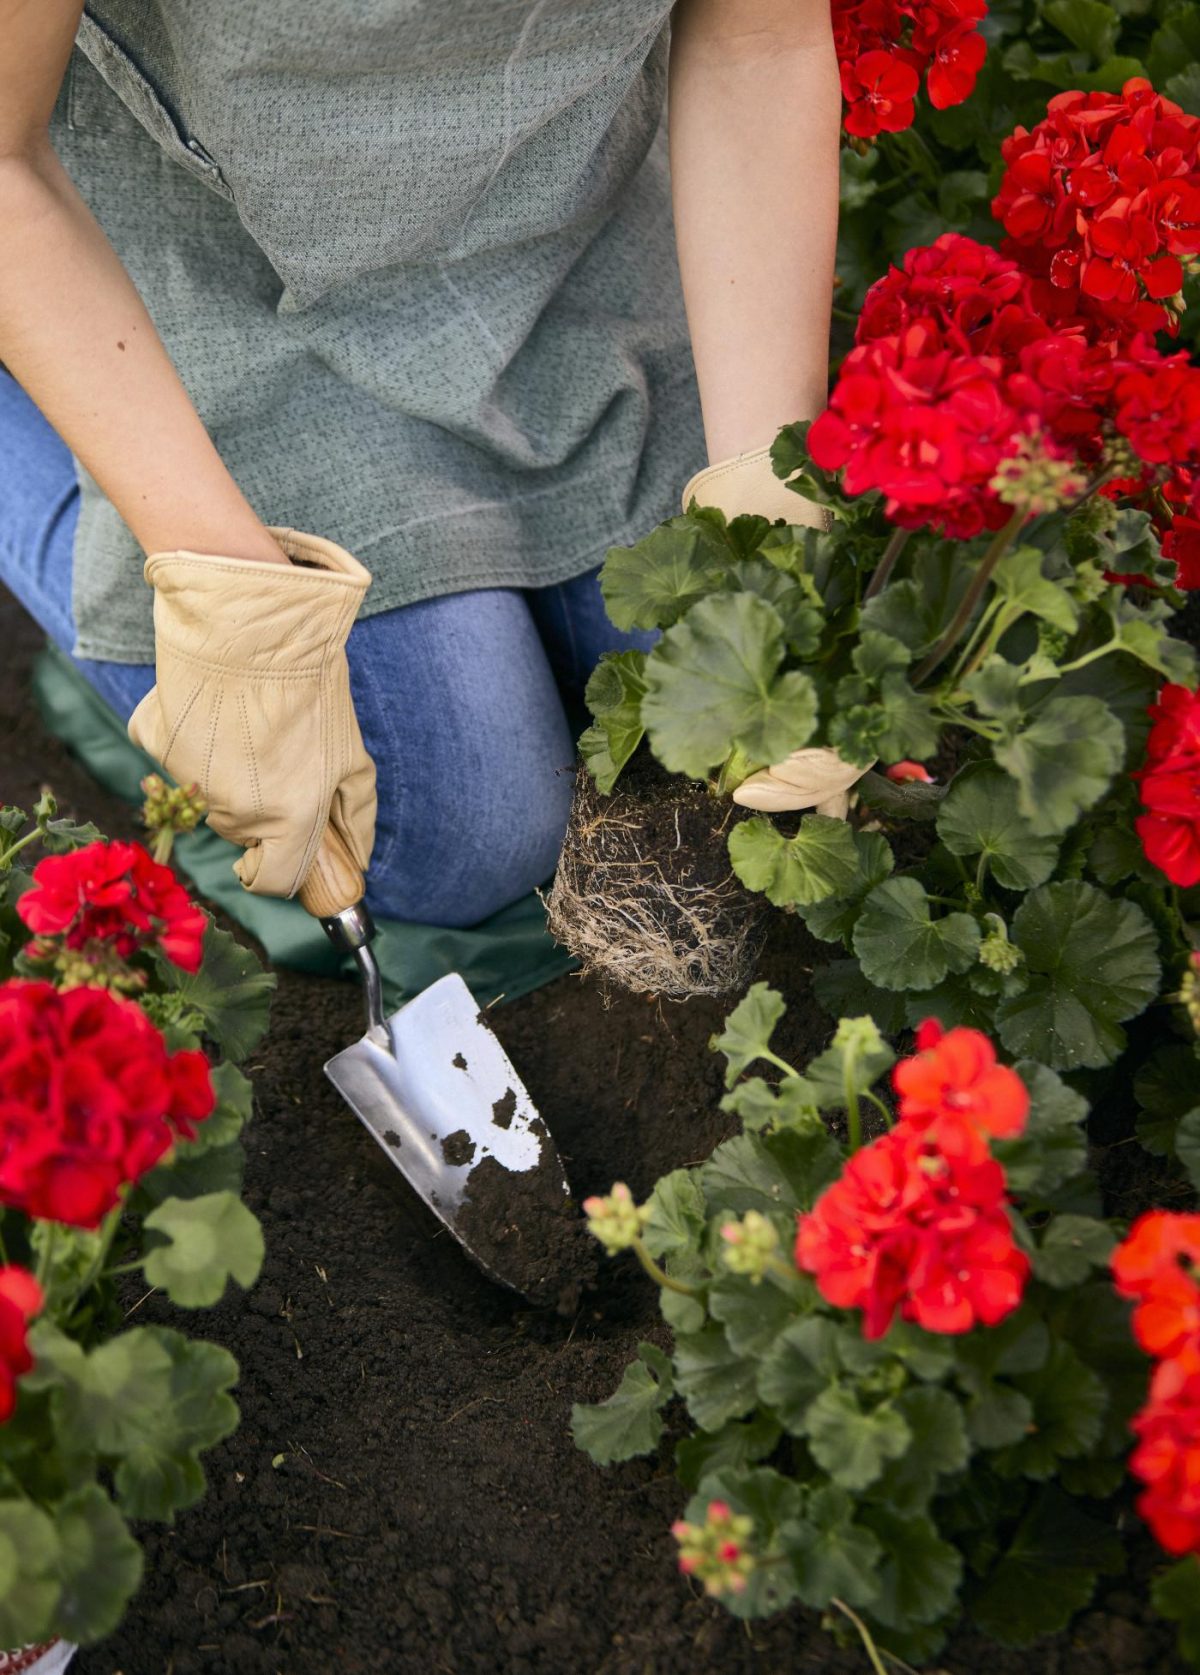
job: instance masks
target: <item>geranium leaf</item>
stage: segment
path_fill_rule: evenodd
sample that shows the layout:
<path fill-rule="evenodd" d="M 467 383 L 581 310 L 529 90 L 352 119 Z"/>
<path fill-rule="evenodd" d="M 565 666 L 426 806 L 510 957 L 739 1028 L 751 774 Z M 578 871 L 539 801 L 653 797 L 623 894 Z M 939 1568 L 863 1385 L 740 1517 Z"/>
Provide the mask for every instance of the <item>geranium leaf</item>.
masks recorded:
<path fill-rule="evenodd" d="M 1085 1364 L 1066 1341 L 1055 1341 L 1042 1368 L 1014 1376 L 1014 1384 L 1032 1405 L 1032 1419 L 1024 1437 L 994 1456 L 995 1468 L 1004 1475 L 1046 1479 L 1052 1477 L 1061 1461 L 1084 1456 L 1100 1438 L 1109 1397 L 1103 1381 Z"/>
<path fill-rule="evenodd" d="M 857 869 L 852 885 L 848 891 L 830 899 L 799 907 L 798 911 L 812 933 L 821 940 L 845 942 L 849 939 L 865 898 L 874 887 L 890 876 L 894 867 L 894 854 L 886 839 L 880 833 L 859 831 L 851 829 L 857 860 Z"/>
<path fill-rule="evenodd" d="M 804 1427 L 812 1457 L 841 1486 L 854 1492 L 867 1488 L 879 1478 L 887 1462 L 903 1455 L 913 1437 L 900 1411 L 890 1402 L 864 1411 L 852 1390 L 835 1385 L 822 1391 L 808 1407 L 804 1416 Z"/>
<path fill-rule="evenodd" d="M 886 1626 L 903 1629 L 912 1624 L 931 1623 L 946 1615 L 954 1605 L 963 1574 L 963 1561 L 956 1549 L 940 1538 L 932 1521 L 924 1516 L 900 1516 L 892 1509 L 882 1505 L 870 1505 L 861 1516 L 880 1541 L 885 1558 L 876 1572 L 881 1590 L 870 1606 L 871 1615 Z"/>
<path fill-rule="evenodd" d="M 763 1137 L 748 1134 L 737 1136 L 721 1144 L 699 1171 L 710 1213 L 725 1211 L 741 1217 L 751 1208 L 765 1214 L 778 1209 L 793 1213 L 808 1207 L 840 1170 L 840 1151 L 829 1133 L 785 1131 Z"/>
<path fill-rule="evenodd" d="M 193 1340 L 166 1328 L 147 1328 L 148 1333 L 170 1361 L 169 1393 L 135 1446 L 125 1450 L 113 1476 L 121 1510 L 131 1518 L 172 1522 L 174 1514 L 201 1499 L 206 1484 L 198 1453 L 224 1439 L 237 1427 L 238 1410 L 229 1390 L 239 1377 L 237 1363 L 227 1351 L 215 1344 Z"/>
<path fill-rule="evenodd" d="M 698 1432 L 681 1439 L 676 1448 L 675 1457 L 677 1476 L 685 1488 L 694 1492 L 702 1479 L 719 1471 L 738 1470 L 759 1460 L 773 1452 L 780 1438 L 780 1426 L 771 1415 L 760 1413 L 745 1421 L 732 1421 L 716 1433 Z"/>
<path fill-rule="evenodd" d="M 610 793 L 621 770 L 637 748 L 644 734 L 639 705 L 645 692 L 644 669 L 645 654 L 636 650 L 604 654 L 587 683 L 585 700 L 595 722 L 580 737 L 580 751 L 601 792 Z"/>
<path fill-rule="evenodd" d="M 847 1104 L 847 1082 L 854 1093 L 863 1094 L 895 1063 L 896 1054 L 883 1039 L 874 1021 L 868 1017 L 841 1018 L 833 1043 L 806 1066 L 804 1080 L 811 1089 L 819 1106 L 825 1109 L 842 1109 Z"/>
<path fill-rule="evenodd" d="M 1060 1214 L 1051 1220 L 1041 1240 L 1035 1259 L 1035 1269 L 1039 1279 L 1056 1288 L 1073 1288 L 1083 1283 L 1094 1268 L 1105 1266 L 1116 1242 L 1112 1231 L 1105 1222 L 1078 1215 Z"/>
<path fill-rule="evenodd" d="M 905 1005 L 903 993 L 877 988 L 866 979 L 857 959 L 835 960 L 814 973 L 812 981 L 813 992 L 820 1005 L 832 1017 L 868 1013 L 885 1035 L 894 1035 L 905 1026 Z"/>
<path fill-rule="evenodd" d="M 778 761 L 807 743 L 816 724 L 817 698 L 811 679 L 799 670 L 779 672 L 784 653 L 784 626 L 777 609 L 751 593 L 741 592 L 703 599 L 665 633 L 647 657 L 641 713 L 654 753 L 668 770 L 702 778 L 736 746 L 753 762 Z"/>
<path fill-rule="evenodd" d="M 110 1635 L 119 1625 L 127 1604 L 141 1583 L 144 1556 L 128 1525 L 99 1484 L 91 1482 L 55 1505 L 54 1516 L 58 1545 L 57 1575 L 62 1589 L 54 1620 L 55 1631 L 72 1642 L 88 1643 Z"/>
<path fill-rule="evenodd" d="M 1170 98 L 1174 100 L 1191 116 L 1200 116 L 1200 65 L 1193 63 L 1168 79 L 1163 86 L 1163 92 Z"/>
<path fill-rule="evenodd" d="M 1161 974 L 1156 935 L 1144 912 L 1130 901 L 1117 902 L 1081 880 L 1044 885 L 1027 896 L 1012 919 L 1011 938 L 1025 955 L 1026 988 L 1020 995 L 1002 1001 L 996 1012 L 1001 1041 L 1013 1055 L 1032 1057 L 1058 1070 L 1102 1066 L 1116 1059 L 1126 1042 L 1120 1024 L 1141 1012 L 1157 995 Z"/>
<path fill-rule="evenodd" d="M 168 1198 L 144 1218 L 147 1231 L 164 1236 L 166 1243 L 153 1245 L 144 1256 L 143 1269 L 148 1283 L 165 1290 L 173 1302 L 182 1307 L 209 1307 L 220 1300 L 231 1277 L 245 1289 L 255 1284 L 265 1255 L 261 1225 L 246 1205 L 232 1192 L 219 1192 L 188 1199 Z"/>
<path fill-rule="evenodd" d="M 719 1325 L 710 1325 L 700 1331 L 677 1336 L 675 1348 L 675 1370 L 677 1387 L 697 1425 L 708 1431 L 717 1431 L 729 1420 L 741 1417 L 754 1406 L 756 1362 L 736 1353 L 730 1346 L 725 1333 Z"/>
<path fill-rule="evenodd" d="M 1200 1664 L 1200 1559 L 1192 1552 L 1152 1582 L 1151 1600 L 1156 1613 L 1179 1625 L 1179 1649 L 1183 1657 L 1194 1664 Z"/>
<path fill-rule="evenodd" d="M 769 1282 L 754 1283 L 746 1276 L 727 1273 L 720 1276 L 709 1289 L 707 1300 L 710 1315 L 721 1323 L 731 1348 L 736 1354 L 761 1359 L 781 1333 L 795 1317 L 800 1306 L 802 1281 L 797 1274 L 791 1289 Z"/>
<path fill-rule="evenodd" d="M 734 872 L 749 889 L 764 892 L 773 906 L 806 906 L 848 893 L 860 876 L 859 855 L 850 827 L 845 821 L 816 814 L 805 814 L 795 835 L 787 839 L 767 817 L 756 816 L 738 823 L 729 834 L 728 847 Z"/>
<path fill-rule="evenodd" d="M 817 1488 L 809 1498 L 804 1517 L 785 1527 L 784 1538 L 793 1566 L 799 1598 L 814 1609 L 824 1609 L 835 1597 L 856 1606 L 871 1604 L 879 1593 L 878 1571 L 882 1548 L 872 1532 L 854 1522 L 855 1505 L 847 1491 L 832 1484 Z"/>
<path fill-rule="evenodd" d="M 1012 778 L 991 763 L 971 766 L 956 776 L 938 810 L 936 831 L 948 850 L 959 856 L 984 855 L 997 882 L 1006 888 L 1025 892 L 1050 878 L 1058 858 L 1058 842 L 1054 838 L 1036 834 L 1018 808 L 1018 789 Z"/>
<path fill-rule="evenodd" d="M 1119 21 L 1111 7 L 1100 0 L 1047 0 L 1042 13 L 1050 24 L 1057 29 L 1075 46 L 1088 53 L 1101 65 L 1112 56 L 1119 29 Z"/>
<path fill-rule="evenodd" d="M 710 1049 L 726 1055 L 725 1086 L 730 1087 L 749 1066 L 760 1058 L 771 1058 L 770 1039 L 775 1028 L 788 1009 L 781 995 L 764 982 L 754 983 L 726 1020 L 724 1030 L 710 1038 Z"/>
<path fill-rule="evenodd" d="M 0 1499 L 0 1644 L 14 1649 L 41 1640 L 51 1632 L 61 1588 L 58 1578 L 59 1544 L 54 1525 L 47 1513 L 27 1499 Z"/>
<path fill-rule="evenodd" d="M 1175 1152 L 1179 1121 L 1193 1105 L 1197 1081 L 1200 1076 L 1200 1062 L 1193 1047 L 1173 1043 L 1159 1047 L 1135 1075 L 1133 1087 L 1134 1097 L 1141 1111 L 1136 1128 L 1138 1142 L 1155 1155 L 1172 1156 Z"/>
<path fill-rule="evenodd" d="M 664 628 L 673 624 L 695 604 L 721 585 L 733 554 L 721 530 L 710 520 L 684 515 L 667 520 L 630 548 L 610 548 L 600 575 L 600 585 L 608 616 L 622 630 Z"/>
<path fill-rule="evenodd" d="M 164 965 L 187 1006 L 201 1016 L 206 1031 L 228 1059 L 239 1063 L 254 1049 L 267 1028 L 271 994 L 276 986 L 276 977 L 264 969 L 253 951 L 242 946 L 231 934 L 209 923 L 204 932 L 201 968 L 194 974 L 183 973 L 178 967 Z"/>
<path fill-rule="evenodd" d="M 993 1153 L 1004 1169 L 1009 1189 L 1018 1196 L 1035 1199 L 1045 1196 L 1087 1167 L 1087 1145 L 1083 1126 L 1088 1114 L 1087 1102 L 1046 1066 L 1031 1060 L 1021 1060 L 1015 1067 L 1030 1093 L 1030 1110 L 1024 1132 L 1018 1138 L 993 1142 Z"/>
<path fill-rule="evenodd" d="M 971 1451 L 961 1404 L 948 1391 L 931 1386 L 911 1388 L 902 1392 L 894 1403 L 912 1434 L 912 1442 L 903 1455 L 887 1465 L 872 1493 L 874 1499 L 902 1518 L 924 1512 L 941 1478 L 964 1470 Z"/>
<path fill-rule="evenodd" d="M 998 595 L 1004 602 L 1005 617 L 1015 620 L 1018 613 L 1028 613 L 1048 622 L 1065 633 L 1073 633 L 1078 621 L 1078 609 L 1062 585 L 1044 577 L 1042 570 L 1044 555 L 1037 547 L 1023 546 L 1012 550 L 1003 557 L 994 574 L 993 581 Z M 1111 16 L 1100 0 L 1048 0 L 1048 5 L 1092 5 Z"/>
<path fill-rule="evenodd" d="M 1176 1153 L 1188 1176 L 1193 1188 L 1200 1192 L 1200 1105 L 1190 1110 L 1180 1119 L 1176 1133 Z"/>
<path fill-rule="evenodd" d="M 1011 739 L 995 746 L 995 758 L 1018 785 L 1018 808 L 1034 833 L 1045 836 L 1062 834 L 1103 795 L 1124 759 L 1125 739 L 1120 721 L 1101 700 L 1091 697 L 1054 697 L 1041 706 L 1029 723 Z"/>
<path fill-rule="evenodd" d="M 807 579 L 800 581 L 766 557 L 757 557 L 739 563 L 731 576 L 731 586 L 757 595 L 775 608 L 783 624 L 785 641 L 790 653 L 800 659 L 809 659 L 817 652 L 826 620 L 824 611 L 814 600 L 814 591 Z"/>
<path fill-rule="evenodd" d="M 657 1445 L 663 1431 L 662 1409 L 673 1393 L 669 1360 L 652 1345 L 641 1344 L 638 1353 L 639 1357 L 626 1368 L 616 1391 L 600 1404 L 573 1404 L 570 1424 L 575 1442 L 597 1465 L 606 1465 L 651 1452 Z"/>
<path fill-rule="evenodd" d="M 777 1339 L 761 1363 L 758 1374 L 758 1389 L 761 1400 L 774 1410 L 787 1430 L 797 1435 L 805 1434 L 807 1410 L 818 1395 L 834 1383 L 840 1369 L 837 1347 L 839 1330 L 830 1319 L 820 1316 L 810 1316 L 789 1326 Z"/>
<path fill-rule="evenodd" d="M 970 1602 L 970 1614 L 983 1631 L 1002 1644 L 1022 1646 L 1043 1635 L 1061 1630 L 1090 1600 L 1099 1573 L 1119 1573 L 1124 1563 L 1120 1541 L 1112 1529 L 1086 1516 L 1068 1497 L 1052 1486 L 1043 1490 L 1023 1519 L 1007 1551 Z"/>
<path fill-rule="evenodd" d="M 642 1235 L 644 1245 L 652 1256 L 659 1257 L 675 1252 L 696 1250 L 705 1224 L 705 1199 L 694 1170 L 682 1168 L 673 1171 L 659 1179 L 648 1201 L 650 1213 Z"/>
<path fill-rule="evenodd" d="M 853 931 L 853 944 L 867 979 L 880 987 L 908 991 L 930 989 L 950 972 L 962 972 L 976 960 L 981 935 L 977 922 L 968 914 L 954 911 L 936 922 L 930 916 L 928 896 L 921 885 L 912 877 L 890 878 L 870 892 Z"/>

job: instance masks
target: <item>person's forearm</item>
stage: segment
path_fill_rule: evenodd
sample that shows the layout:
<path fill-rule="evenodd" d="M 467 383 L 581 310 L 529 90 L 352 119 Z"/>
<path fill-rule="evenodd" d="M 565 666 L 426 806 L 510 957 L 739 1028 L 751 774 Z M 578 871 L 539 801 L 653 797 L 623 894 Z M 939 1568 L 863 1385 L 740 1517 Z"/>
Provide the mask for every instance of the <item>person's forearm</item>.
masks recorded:
<path fill-rule="evenodd" d="M 815 416 L 826 404 L 831 300 L 837 224 L 840 87 L 826 1 L 789 0 L 789 25 L 731 38 L 718 0 L 677 6 L 673 22 L 669 101 L 670 147 L 676 234 L 686 307 L 699 384 L 709 459 L 714 462 L 767 445 L 784 424 Z"/>
<path fill-rule="evenodd" d="M 47 141 L 0 161 L 0 358 L 106 493 L 146 552 L 185 549 L 287 563 L 284 555 L 242 495 L 207 434 L 128 275 Z"/>

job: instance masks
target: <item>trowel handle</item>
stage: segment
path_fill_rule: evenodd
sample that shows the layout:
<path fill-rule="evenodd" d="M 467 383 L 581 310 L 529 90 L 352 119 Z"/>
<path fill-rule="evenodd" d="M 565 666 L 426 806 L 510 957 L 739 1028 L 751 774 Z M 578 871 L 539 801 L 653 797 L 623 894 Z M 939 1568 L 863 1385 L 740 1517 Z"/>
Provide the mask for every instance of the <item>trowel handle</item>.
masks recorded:
<path fill-rule="evenodd" d="M 352 954 L 362 976 L 369 1029 L 382 1028 L 384 1024 L 381 974 L 371 948 L 375 927 L 364 901 L 365 877 L 332 825 L 327 825 L 316 859 L 299 893 L 299 898 L 306 911 L 320 922 L 338 952 Z"/>
<path fill-rule="evenodd" d="M 365 891 L 365 878 L 344 842 L 332 825 L 327 825 L 318 853 L 299 892 L 300 901 L 309 914 L 320 920 L 334 917 L 361 902 Z"/>

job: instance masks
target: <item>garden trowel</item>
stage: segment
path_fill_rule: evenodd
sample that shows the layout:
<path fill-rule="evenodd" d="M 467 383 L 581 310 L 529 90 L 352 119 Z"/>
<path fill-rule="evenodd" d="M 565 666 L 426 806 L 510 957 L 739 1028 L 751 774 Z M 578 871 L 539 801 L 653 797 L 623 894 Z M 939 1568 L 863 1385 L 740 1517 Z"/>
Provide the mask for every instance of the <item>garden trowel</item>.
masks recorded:
<path fill-rule="evenodd" d="M 487 1273 L 527 1295 L 531 1244 L 545 1228 L 545 1217 L 573 1214 L 565 1174 L 553 1142 L 501 1044 L 484 1021 L 468 985 L 457 972 L 441 978 L 389 1016 L 384 1015 L 381 976 L 371 948 L 374 926 L 363 901 L 365 879 L 336 833 L 328 827 L 318 856 L 299 894 L 304 908 L 319 921 L 337 949 L 353 955 L 364 984 L 368 1028 L 361 1039 L 333 1056 L 324 1066 L 326 1075 L 409 1183 Z"/>

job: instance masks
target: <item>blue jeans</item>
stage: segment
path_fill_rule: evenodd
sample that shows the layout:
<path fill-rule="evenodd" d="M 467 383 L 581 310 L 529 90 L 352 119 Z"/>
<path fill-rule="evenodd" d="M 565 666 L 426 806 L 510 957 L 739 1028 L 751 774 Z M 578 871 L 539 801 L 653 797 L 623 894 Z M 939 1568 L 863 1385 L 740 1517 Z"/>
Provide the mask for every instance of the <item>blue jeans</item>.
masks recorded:
<path fill-rule="evenodd" d="M 568 816 L 575 750 L 565 702 L 576 703 L 601 652 L 651 644 L 650 634 L 622 634 L 607 621 L 594 572 L 561 585 L 529 591 L 493 589 L 451 594 L 358 620 L 347 643 L 352 693 L 366 747 L 378 766 L 379 815 L 367 899 L 381 916 L 445 926 L 471 925 L 528 892 L 552 874 Z M 57 645 L 70 654 L 76 637 L 71 604 L 72 547 L 79 506 L 74 463 L 68 449 L 13 380 L 0 372 L 0 578 Z M 75 659 L 82 673 L 124 722 L 155 679 L 152 666 Z M 135 571 L 129 585 L 144 585 Z"/>

